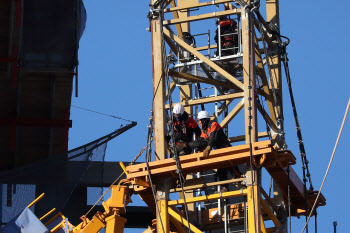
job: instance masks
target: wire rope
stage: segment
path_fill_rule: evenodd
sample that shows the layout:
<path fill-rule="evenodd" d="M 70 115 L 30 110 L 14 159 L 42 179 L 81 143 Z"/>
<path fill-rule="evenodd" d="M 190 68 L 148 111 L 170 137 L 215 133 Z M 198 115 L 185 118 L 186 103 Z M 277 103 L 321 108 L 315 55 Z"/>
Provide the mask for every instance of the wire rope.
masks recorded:
<path fill-rule="evenodd" d="M 83 110 L 95 113 L 106 116 L 122 120 L 130 122 L 134 122 L 130 120 L 129 120 L 116 116 L 108 114 L 107 114 L 93 110 L 85 108 L 79 107 L 80 106 L 71 105 L 72 107 Z"/>
<path fill-rule="evenodd" d="M 349 99 L 345 113 L 343 119 L 338 135 L 329 163 L 324 177 L 322 183 L 315 200 L 311 210 L 304 227 L 301 233 L 303 233 L 308 224 L 309 221 L 314 210 L 320 195 L 326 179 L 330 169 L 330 167 L 332 163 L 336 149 L 337 149 L 338 144 L 345 122 L 349 110 L 350 104 L 350 97 Z"/>
<path fill-rule="evenodd" d="M 149 163 L 151 155 L 151 146 L 149 146 L 147 151 L 146 152 L 146 164 L 148 176 L 149 178 L 152 191 L 152 193 L 156 207 L 157 212 L 159 217 L 163 232 L 164 233 L 165 233 L 165 230 L 159 207 L 158 204 L 156 194 L 154 188 L 152 179 L 151 174 L 150 168 L 149 167 Z M 148 130 L 147 144 L 148 144 L 153 141 L 152 134 L 153 129 L 152 127 L 152 123 L 153 115 L 150 119 L 149 132 Z"/>
<path fill-rule="evenodd" d="M 124 170 L 119 177 L 113 181 L 113 182 L 109 187 L 103 194 L 87 212 L 83 217 L 85 216 L 86 217 L 92 210 L 102 199 L 112 187 L 125 173 Z M 142 154 L 144 151 L 149 145 L 148 143 L 148 145 L 142 148 L 141 149 L 138 155 L 131 161 L 129 165 L 133 165 L 136 161 Z"/>

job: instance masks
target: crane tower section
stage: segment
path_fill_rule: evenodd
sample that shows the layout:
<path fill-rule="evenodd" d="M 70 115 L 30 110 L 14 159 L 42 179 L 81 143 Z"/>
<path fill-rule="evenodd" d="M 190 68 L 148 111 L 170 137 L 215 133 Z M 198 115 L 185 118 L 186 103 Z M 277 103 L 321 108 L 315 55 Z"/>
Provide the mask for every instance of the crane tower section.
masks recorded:
<path fill-rule="evenodd" d="M 266 0 L 260 8 L 260 1 L 228 0 L 217 0 L 205 2 L 198 0 L 151 0 L 149 17 L 152 37 L 153 83 L 153 108 L 149 134 L 149 144 L 153 139 L 155 162 L 150 156 L 147 163 L 127 167 L 127 178 L 143 180 L 151 185 L 147 188 L 135 190 L 151 208 L 157 216 L 156 227 L 157 232 L 185 232 L 189 229 L 194 232 L 213 231 L 217 232 L 287 232 L 287 216 L 307 215 L 315 199 L 317 192 L 307 189 L 292 167 L 296 162 L 295 156 L 287 149 L 284 136 L 281 71 L 281 56 L 286 45 L 279 32 L 279 7 L 278 0 Z M 201 150 L 188 155 L 178 156 L 173 134 L 173 107 L 178 103 L 182 104 L 189 115 L 196 119 L 198 111 L 205 110 L 211 114 L 211 119 L 218 122 L 229 139 L 231 146 L 211 151 L 209 157 L 204 158 Z M 215 172 L 223 168 L 238 166 L 241 174 L 224 181 L 215 180 Z M 273 196 L 263 189 L 261 173 L 265 171 L 274 183 Z M 324 196 L 317 201 L 317 206 L 325 205 Z M 229 185 L 229 189 L 224 192 L 220 191 L 222 185 Z M 265 225 L 267 220 L 272 220 L 272 226 Z M 264 14 L 260 14 L 259 8 L 267 10 Z M 151 195 L 157 199 L 155 203 Z M 175 197 L 179 192 L 179 198 Z"/>

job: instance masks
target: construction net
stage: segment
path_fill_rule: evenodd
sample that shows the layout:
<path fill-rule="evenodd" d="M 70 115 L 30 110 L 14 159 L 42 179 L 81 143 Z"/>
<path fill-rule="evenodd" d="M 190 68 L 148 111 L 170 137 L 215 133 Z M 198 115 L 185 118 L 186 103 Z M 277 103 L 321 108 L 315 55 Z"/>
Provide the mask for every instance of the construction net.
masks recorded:
<path fill-rule="evenodd" d="M 90 166 L 95 162 L 104 162 L 107 143 L 114 138 L 136 125 L 136 121 L 131 123 L 107 135 L 87 144 L 62 154 L 21 167 L 16 168 L 5 172 L 0 173 L 0 196 L 1 200 L 0 211 L 0 221 L 2 225 L 7 223 L 21 212 L 33 200 L 42 193 L 45 193 L 45 197 L 32 210 L 40 217 L 55 207 L 57 212 L 64 211 L 68 208 L 71 195 L 78 189 L 80 185 L 84 185 L 84 177 L 89 171 Z M 101 184 L 100 189 L 96 191 L 102 192 L 103 174 L 94 174 L 102 179 L 100 181 Z M 85 209 L 80 209 L 81 215 L 84 213 Z M 102 168 L 101 173 L 104 173 Z"/>

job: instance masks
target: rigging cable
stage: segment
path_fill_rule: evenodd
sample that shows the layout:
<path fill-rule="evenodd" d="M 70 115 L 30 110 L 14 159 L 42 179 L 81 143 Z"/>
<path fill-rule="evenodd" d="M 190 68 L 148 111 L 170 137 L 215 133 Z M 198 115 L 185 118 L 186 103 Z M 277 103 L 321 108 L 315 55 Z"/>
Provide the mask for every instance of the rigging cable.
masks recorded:
<path fill-rule="evenodd" d="M 146 152 L 146 160 L 145 158 L 148 175 L 150 181 L 150 185 L 152 190 L 152 193 L 156 207 L 162 227 L 163 233 L 165 233 L 165 230 L 161 215 L 158 204 L 156 194 L 154 188 L 150 170 L 149 166 L 149 162 L 151 159 L 151 143 L 153 140 L 152 136 L 153 128 L 152 126 L 153 122 L 153 113 L 152 111 L 152 116 L 148 119 L 150 119 L 150 123 L 148 126 L 148 131 L 147 144 L 149 144 L 149 146 Z"/>
<path fill-rule="evenodd" d="M 165 233 L 165 229 L 164 226 L 157 201 L 156 193 L 155 192 L 151 175 L 151 172 L 149 166 L 149 161 L 151 161 L 151 146 L 147 149 L 146 156 L 146 163 L 148 175 L 150 181 L 152 192 L 152 193 L 154 200 L 161 224 L 163 233 Z M 150 124 L 148 126 L 148 135 L 147 140 L 148 142 L 153 141 L 152 135 L 153 129 L 152 125 L 153 123 L 153 110 L 151 110 L 152 114 L 152 116 L 148 119 L 150 120 Z M 151 26 L 151 23 L 152 17 L 155 12 L 155 11 L 154 7 L 158 7 L 160 4 L 164 2 L 165 1 L 159 0 L 153 5 L 150 5 L 151 9 L 150 10 L 147 17 L 149 18 L 150 24 Z M 164 76 L 163 72 L 159 80 L 155 91 L 154 92 L 152 100 L 152 108 L 153 109 L 154 109 L 154 100 L 157 93 L 160 85 L 163 80 Z M 159 15 L 161 24 L 160 29 L 161 27 L 161 34 L 163 37 L 162 22 L 162 15 L 163 17 L 162 10 L 162 6 L 159 7 L 161 8 L 156 10 L 160 13 Z M 161 49 L 163 53 L 164 48 L 164 44 L 162 42 Z M 164 57 L 162 52 L 163 61 Z"/>
<path fill-rule="evenodd" d="M 258 20 L 259 27 L 259 31 L 261 35 L 262 41 L 267 67 L 269 73 L 269 77 L 270 85 L 272 89 L 272 94 L 275 107 L 274 110 L 278 112 L 275 112 L 276 116 L 277 114 L 278 121 L 279 121 L 283 121 L 283 117 L 279 110 L 278 105 L 277 95 L 273 78 L 270 61 L 267 49 L 265 37 L 264 32 L 262 25 L 263 24 L 259 21 Z M 282 122 L 280 122 L 281 127 L 283 125 Z"/>
<path fill-rule="evenodd" d="M 291 84 L 291 80 L 289 70 L 287 53 L 286 52 L 286 45 L 282 47 L 282 51 L 281 51 L 283 59 L 282 60 L 284 65 L 287 82 L 292 106 L 295 122 L 297 134 L 300 153 L 302 164 L 303 175 L 304 189 L 305 200 L 306 222 L 307 220 L 308 211 L 307 194 L 307 189 L 306 185 L 308 179 L 309 182 L 311 192 L 313 189 L 313 187 L 311 179 L 311 175 L 309 171 L 308 165 L 309 161 L 307 160 L 306 155 L 304 144 L 303 142 L 301 130 L 299 122 L 295 103 L 294 98 L 293 92 Z M 307 173 L 305 175 L 305 169 Z M 308 229 L 305 231 L 308 232 Z"/>
<path fill-rule="evenodd" d="M 119 117 L 113 115 L 107 114 L 92 110 L 88 109 L 73 105 L 70 106 L 76 108 L 83 110 L 95 113 L 106 116 L 122 120 L 130 122 L 135 122 L 130 120 L 129 120 Z"/>
<path fill-rule="evenodd" d="M 287 168 L 288 180 L 288 201 L 287 199 L 288 203 L 288 207 L 289 223 L 289 233 L 292 233 L 291 222 L 291 206 L 290 191 L 290 166 L 289 164 Z"/>
<path fill-rule="evenodd" d="M 280 35 L 280 34 L 276 26 L 272 24 L 267 25 L 269 26 L 265 26 L 267 31 L 272 33 L 273 35 L 277 36 L 278 44 L 282 58 L 281 60 L 283 61 L 286 75 L 292 104 L 294 116 L 296 124 L 297 133 L 299 146 L 303 172 L 303 178 L 305 190 L 306 190 L 306 187 L 307 177 L 310 184 L 310 190 L 313 190 L 313 187 L 311 177 L 308 166 L 309 161 L 307 160 L 306 155 L 305 149 L 302 138 L 301 131 L 297 115 L 294 99 L 292 90 L 291 85 L 289 69 L 288 64 L 288 59 L 286 51 L 286 46 L 290 43 L 290 39 L 287 37 Z M 262 17 L 259 11 L 255 11 L 258 17 L 258 21 L 260 25 L 263 22 L 260 22 Z M 281 38 L 287 39 L 284 43 Z M 305 175 L 305 168 L 306 170 L 306 178 Z M 307 193 L 305 193 L 306 197 Z"/>
<path fill-rule="evenodd" d="M 119 177 L 115 180 L 114 181 L 109 187 L 103 194 L 88 211 L 85 215 L 82 216 L 85 217 L 92 211 L 92 210 L 102 199 L 112 187 L 125 173 L 124 170 Z M 148 143 L 146 146 L 142 148 L 137 156 L 130 162 L 129 166 L 134 164 L 139 157 L 141 156 L 144 151 L 149 145 Z"/>
<path fill-rule="evenodd" d="M 166 50 L 164 41 L 163 24 L 163 19 L 164 15 L 163 8 L 165 7 L 166 1 L 162 1 L 164 2 L 163 6 L 160 6 L 161 9 L 156 9 L 159 13 L 160 21 L 160 27 L 162 40 L 161 49 L 163 62 L 163 72 L 161 77 L 157 85 L 157 87 L 153 96 L 152 105 L 152 110 L 154 105 L 154 100 L 161 82 L 166 74 L 167 78 L 168 76 L 168 63 L 166 59 Z M 191 232 L 188 210 L 186 200 L 186 198 L 184 194 L 184 184 L 183 186 L 184 178 L 181 169 L 181 165 L 179 161 L 178 156 L 174 156 L 174 158 L 176 162 L 177 167 L 177 171 L 179 175 L 179 179 L 184 197 L 184 205 L 185 209 L 186 217 L 188 220 L 188 229 L 189 233 Z M 152 5 L 152 8 L 148 16 L 151 21 L 151 13 L 155 12 L 155 8 L 154 10 Z M 170 100 L 170 112 L 172 107 L 171 98 L 169 98 Z M 152 185 L 152 189 L 154 197 L 156 198 L 155 195 L 154 190 Z M 160 216 L 160 212 L 158 206 L 157 205 L 158 213 Z M 164 228 L 162 223 L 163 230 L 164 232 Z M 176 155 L 176 149 L 174 154 Z M 159 2 L 161 1 L 157 1 L 157 3 Z M 169 86 L 168 84 L 168 88 L 169 90 Z M 150 172 L 148 168 L 149 174 Z M 150 173 L 149 176 L 151 178 Z M 172 118 L 172 113 L 171 116 Z"/>
<path fill-rule="evenodd" d="M 185 178 L 183 177 L 181 165 L 178 154 L 177 149 L 175 146 L 175 138 L 173 121 L 172 106 L 173 104 L 170 91 L 170 82 L 168 73 L 168 69 L 172 56 L 172 54 L 171 54 L 167 56 L 167 65 L 165 70 L 164 70 L 167 83 L 167 98 L 169 102 L 170 122 L 170 132 L 169 134 L 171 137 L 172 142 L 171 142 L 170 146 L 173 152 L 173 158 L 176 162 L 177 169 L 176 173 L 178 173 L 179 177 L 179 181 L 180 183 L 184 201 L 184 204 L 185 212 L 188 224 L 188 232 L 191 233 L 190 221 L 188 211 L 188 207 L 186 202 L 186 198 L 184 190 L 184 186 Z"/>
<path fill-rule="evenodd" d="M 315 210 L 315 233 L 317 233 L 317 214 L 318 216 L 317 210 Z"/>
<path fill-rule="evenodd" d="M 326 179 L 331 165 L 334 157 L 335 152 L 337 148 L 338 143 L 342 132 L 349 109 L 350 105 L 350 97 L 349 99 L 345 113 L 343 119 L 339 133 L 333 150 L 332 155 L 329 162 L 326 172 L 321 185 L 320 190 L 319 190 L 313 205 L 311 210 L 304 227 L 301 233 L 303 233 L 308 224 L 309 221 L 314 210 L 322 190 L 324 184 Z"/>
<path fill-rule="evenodd" d="M 308 211 L 307 194 L 306 182 L 309 180 L 310 190 L 313 190 L 312 182 L 311 177 L 308 166 L 309 161 L 307 160 L 306 155 L 305 149 L 302 138 L 301 131 L 296 110 L 295 103 L 292 90 L 289 69 L 288 64 L 288 60 L 286 51 L 286 47 L 290 42 L 289 38 L 280 35 L 276 26 L 272 24 L 268 25 L 273 28 L 266 28 L 267 31 L 272 31 L 274 35 L 277 35 L 277 39 L 279 43 L 278 45 L 280 49 L 280 53 L 281 53 L 287 79 L 288 86 L 291 100 L 296 127 L 301 158 L 302 164 L 303 176 L 305 203 L 306 217 Z M 263 41 L 265 56 L 267 56 L 266 45 L 265 46 L 264 34 L 261 20 L 262 17 L 259 11 L 255 10 L 258 18 L 257 19 L 260 29 L 260 33 L 262 37 Z M 271 78 L 271 71 L 269 65 L 268 58 L 267 61 L 269 74 Z M 281 38 L 288 39 L 284 43 Z M 275 92 L 273 89 L 273 95 L 275 102 Z M 305 169 L 307 170 L 307 174 L 305 174 Z M 274 87 L 273 83 L 271 86 Z M 272 80 L 269 81 L 272 82 Z M 308 233 L 308 228 L 307 231 Z"/>

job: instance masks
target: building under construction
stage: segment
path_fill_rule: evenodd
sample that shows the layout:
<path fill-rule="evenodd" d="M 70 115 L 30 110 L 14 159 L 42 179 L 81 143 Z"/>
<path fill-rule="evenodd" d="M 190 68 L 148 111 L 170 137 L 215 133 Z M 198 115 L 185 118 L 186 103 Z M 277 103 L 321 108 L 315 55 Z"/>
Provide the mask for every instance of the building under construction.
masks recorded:
<path fill-rule="evenodd" d="M 0 178 L 2 184 L 0 218 L 6 232 L 11 232 L 6 224 L 19 215 L 27 207 L 31 207 L 38 219 L 44 232 L 100 232 L 104 227 L 108 233 L 116 232 L 122 233 L 125 228 L 149 228 L 144 232 L 196 232 L 232 233 L 237 232 L 289 232 L 292 217 L 312 216 L 317 208 L 326 204 L 326 198 L 313 188 L 292 91 L 286 49 L 290 39 L 280 34 L 279 9 L 278 0 L 255 1 L 235 0 L 216 0 L 207 2 L 196 0 L 151 0 L 148 16 L 152 41 L 153 91 L 152 115 L 149 119 L 147 144 L 133 161 L 126 161 L 116 167 L 114 162 L 104 162 L 106 143 L 136 125 L 134 121 L 105 136 L 68 152 L 68 131 L 72 124 L 69 114 L 74 80 L 78 84 L 78 56 L 79 40 L 85 28 L 86 12 L 81 0 L 30 1 L 9 0 L 0 2 L 1 19 L 0 70 L 2 100 L 1 135 L 2 158 Z M 209 156 L 204 156 L 201 148 L 192 149 L 186 153 L 182 153 L 188 142 L 179 144 L 175 138 L 175 119 L 173 115 L 174 106 L 180 103 L 194 120 L 201 110 L 211 113 L 210 119 L 219 124 L 229 141 L 229 145 L 221 148 L 210 147 Z M 298 162 L 296 156 L 286 148 L 283 108 L 282 91 L 289 92 L 299 140 L 299 151 L 303 177 L 299 177 L 292 167 Z M 87 206 L 87 187 L 108 187 L 99 200 L 105 199 L 100 206 Z M 148 207 L 127 206 L 134 195 L 139 195 Z M 273 182 L 270 190 L 263 190 L 262 182 Z M 286 75 L 288 86 L 282 89 L 282 72 Z M 225 179 L 218 179 L 219 171 L 226 171 Z M 146 157 L 145 163 L 136 160 L 144 153 Z M 237 125 L 242 126 L 243 134 L 237 134 Z M 214 30 L 205 26 L 214 22 L 216 26 Z M 190 135 L 193 141 L 199 141 L 194 135 Z M 241 111 L 244 117 L 237 117 Z"/>

